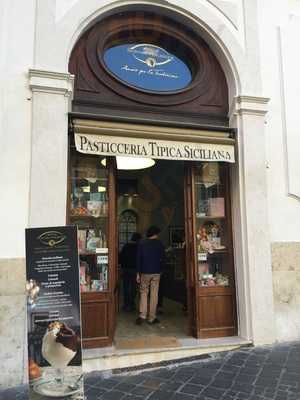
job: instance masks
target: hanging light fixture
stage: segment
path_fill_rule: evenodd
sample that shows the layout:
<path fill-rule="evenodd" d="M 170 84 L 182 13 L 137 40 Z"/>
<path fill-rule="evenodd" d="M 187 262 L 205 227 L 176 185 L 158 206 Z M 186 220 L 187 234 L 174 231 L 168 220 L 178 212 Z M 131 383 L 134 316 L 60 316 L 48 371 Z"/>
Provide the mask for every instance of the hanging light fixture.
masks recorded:
<path fill-rule="evenodd" d="M 116 157 L 117 167 L 117 169 L 122 170 L 132 170 L 143 169 L 152 167 L 155 163 L 155 160 L 154 160 L 150 158 L 128 157 Z"/>
<path fill-rule="evenodd" d="M 152 167 L 155 163 L 155 160 L 150 158 L 133 157 L 117 156 L 116 157 L 117 169 L 120 170 L 133 170 L 144 169 Z M 106 158 L 103 158 L 101 162 L 102 166 L 106 166 Z"/>

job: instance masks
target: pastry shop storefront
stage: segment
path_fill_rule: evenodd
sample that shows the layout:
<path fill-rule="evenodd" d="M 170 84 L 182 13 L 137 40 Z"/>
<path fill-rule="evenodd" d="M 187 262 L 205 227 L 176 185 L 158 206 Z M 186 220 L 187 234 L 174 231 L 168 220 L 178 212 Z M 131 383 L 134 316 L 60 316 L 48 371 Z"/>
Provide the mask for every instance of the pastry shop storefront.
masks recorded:
<path fill-rule="evenodd" d="M 136 314 L 122 316 L 123 284 L 118 259 L 119 252 L 135 230 L 144 236 L 149 225 L 159 225 L 167 254 L 167 265 L 164 280 L 164 314 L 161 320 L 168 319 L 168 304 L 173 304 L 174 315 L 185 312 L 183 335 L 196 338 L 219 338 L 238 335 L 239 330 L 237 314 L 233 233 L 231 209 L 231 177 L 235 167 L 235 130 L 228 125 L 228 89 L 225 75 L 217 59 L 197 28 L 180 15 L 144 5 L 138 11 L 128 7 L 104 15 L 79 38 L 70 57 L 69 72 L 75 76 L 72 111 L 69 115 L 69 150 L 67 223 L 78 225 L 78 242 L 80 257 L 80 276 L 82 311 L 83 344 L 86 349 L 112 346 L 123 322 L 128 332 Z"/>

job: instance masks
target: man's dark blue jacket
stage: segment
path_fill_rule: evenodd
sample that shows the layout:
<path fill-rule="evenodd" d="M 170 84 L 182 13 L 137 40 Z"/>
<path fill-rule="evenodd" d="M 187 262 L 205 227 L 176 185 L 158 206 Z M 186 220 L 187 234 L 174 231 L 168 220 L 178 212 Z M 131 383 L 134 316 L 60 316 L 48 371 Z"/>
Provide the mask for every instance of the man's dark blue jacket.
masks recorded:
<path fill-rule="evenodd" d="M 160 274 L 164 266 L 165 260 L 165 249 L 163 243 L 158 239 L 145 239 L 139 243 L 137 253 L 137 272 L 144 274 Z"/>

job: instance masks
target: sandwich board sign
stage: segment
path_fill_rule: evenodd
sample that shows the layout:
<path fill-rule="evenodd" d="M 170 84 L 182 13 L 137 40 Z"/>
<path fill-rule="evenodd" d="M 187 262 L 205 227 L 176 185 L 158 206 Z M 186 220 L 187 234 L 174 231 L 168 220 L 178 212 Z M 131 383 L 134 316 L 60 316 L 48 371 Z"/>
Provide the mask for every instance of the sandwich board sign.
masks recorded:
<path fill-rule="evenodd" d="M 83 387 L 80 302 L 79 267 L 77 240 L 77 226 L 61 226 L 60 227 L 32 228 L 26 230 L 26 290 L 28 346 L 29 394 L 29 400 L 40 400 L 53 398 L 74 399 L 78 400 L 84 398 Z"/>

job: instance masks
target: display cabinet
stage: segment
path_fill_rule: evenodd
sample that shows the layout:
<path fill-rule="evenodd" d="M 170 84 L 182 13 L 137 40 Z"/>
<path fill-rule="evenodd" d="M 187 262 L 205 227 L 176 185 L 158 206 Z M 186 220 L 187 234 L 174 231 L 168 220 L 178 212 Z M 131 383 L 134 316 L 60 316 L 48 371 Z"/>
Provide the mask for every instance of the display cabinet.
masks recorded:
<path fill-rule="evenodd" d="M 83 155 L 71 151 L 69 181 L 69 197 L 68 222 L 78 226 L 78 245 L 80 264 L 80 280 L 83 340 L 84 347 L 98 347 L 109 344 L 112 340 L 113 322 L 110 310 L 113 305 L 114 281 L 114 251 L 109 251 L 113 245 L 112 241 L 113 234 L 111 221 L 113 216 L 109 206 L 109 200 L 113 195 L 113 172 L 110 167 L 110 161 L 103 158 Z"/>
<path fill-rule="evenodd" d="M 202 338 L 232 336 L 236 334 L 236 309 L 233 252 L 232 243 L 232 233 L 230 205 L 229 168 L 225 164 L 214 162 L 203 162 L 189 168 L 188 186 L 190 187 L 190 195 L 186 196 L 187 202 L 187 213 L 190 217 L 187 222 L 187 228 L 193 238 L 188 244 L 187 255 L 193 265 L 190 280 L 193 284 L 191 292 L 194 296 L 192 300 L 195 315 L 194 334 Z"/>
<path fill-rule="evenodd" d="M 218 163 L 203 163 L 195 168 L 195 194 L 196 210 L 195 214 L 196 220 L 196 244 L 197 248 L 198 276 L 199 285 L 203 287 L 208 287 L 221 286 L 225 287 L 232 286 L 233 281 L 230 252 L 231 244 L 229 228 L 229 219 L 225 211 L 226 193 L 224 172 Z"/>

